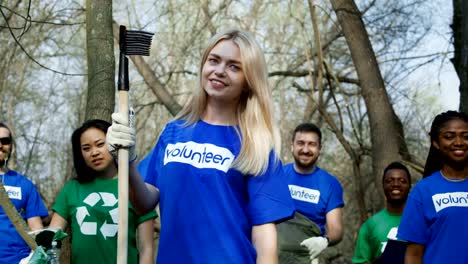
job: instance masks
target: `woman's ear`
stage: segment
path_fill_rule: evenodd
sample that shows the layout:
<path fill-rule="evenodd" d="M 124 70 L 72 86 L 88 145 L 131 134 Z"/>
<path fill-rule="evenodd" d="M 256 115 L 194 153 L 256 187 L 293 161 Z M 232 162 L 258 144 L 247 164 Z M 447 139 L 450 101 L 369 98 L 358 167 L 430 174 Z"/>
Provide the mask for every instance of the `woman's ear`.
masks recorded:
<path fill-rule="evenodd" d="M 432 146 L 438 150 L 440 149 L 440 147 L 438 143 L 439 142 L 433 141 L 432 142 Z"/>

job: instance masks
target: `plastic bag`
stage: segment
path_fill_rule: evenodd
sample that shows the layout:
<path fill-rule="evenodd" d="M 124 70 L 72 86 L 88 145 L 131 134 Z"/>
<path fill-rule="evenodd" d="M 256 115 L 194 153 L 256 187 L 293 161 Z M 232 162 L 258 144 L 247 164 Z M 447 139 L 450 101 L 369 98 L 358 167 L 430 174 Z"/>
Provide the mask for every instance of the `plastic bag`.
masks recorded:
<path fill-rule="evenodd" d="M 47 262 L 47 255 L 45 252 L 44 247 L 40 246 L 39 246 L 26 258 L 22 259 L 19 263 L 20 264 L 46 264 Z"/>
<path fill-rule="evenodd" d="M 316 236 L 321 236 L 321 231 L 319 226 L 305 216 L 297 212 L 296 212 L 293 218 L 277 225 L 278 239 L 279 263 L 282 264 L 310 264 L 311 262 L 307 248 L 300 245 L 302 241 L 308 238 Z"/>

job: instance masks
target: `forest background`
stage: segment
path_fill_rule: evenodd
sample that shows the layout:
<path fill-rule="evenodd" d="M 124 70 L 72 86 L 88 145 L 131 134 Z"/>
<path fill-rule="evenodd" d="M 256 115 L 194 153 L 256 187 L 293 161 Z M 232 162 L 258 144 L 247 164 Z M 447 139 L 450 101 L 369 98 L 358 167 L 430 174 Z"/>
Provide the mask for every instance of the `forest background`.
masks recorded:
<path fill-rule="evenodd" d="M 15 136 L 16 150 L 10 167 L 28 176 L 37 186 L 49 208 L 62 187 L 73 175 L 70 140 L 71 132 L 86 119 L 98 117 L 109 120 L 114 108 L 118 43 L 117 25 L 155 33 L 150 57 L 132 56 L 130 66 L 130 98 L 136 111 L 137 149 L 139 157 L 144 157 L 154 145 L 160 132 L 185 102 L 192 89 L 198 85 L 198 70 L 201 53 L 208 38 L 221 28 L 238 27 L 253 32 L 265 52 L 275 104 L 275 112 L 282 135 L 282 159 L 285 164 L 292 161 L 290 150 L 291 132 L 297 124 L 306 121 L 316 122 L 323 130 L 323 152 L 318 164 L 338 177 L 345 190 L 345 237 L 342 243 L 327 252 L 324 263 L 350 263 L 358 228 L 364 220 L 384 207 L 380 182 L 383 165 L 398 159 L 410 167 L 415 182 L 420 179 L 429 145 L 428 130 L 433 117 L 439 112 L 459 107 L 458 79 L 450 59 L 454 56 L 452 24 L 452 2 L 444 0 L 356 0 L 356 6 L 360 12 L 339 13 L 346 8 L 353 8 L 354 0 L 324 0 L 255 0 L 133 1 L 9 0 L 0 2 L 0 120 L 10 125 Z M 364 74 L 359 69 L 359 59 L 372 63 L 374 54 L 380 72 Z M 367 38 L 372 48 L 359 46 L 368 53 L 362 55 L 354 47 L 359 36 Z M 359 30 L 359 20 L 365 27 L 367 37 Z M 374 74 L 376 83 L 364 80 Z M 371 92 L 380 88 L 378 95 Z"/>

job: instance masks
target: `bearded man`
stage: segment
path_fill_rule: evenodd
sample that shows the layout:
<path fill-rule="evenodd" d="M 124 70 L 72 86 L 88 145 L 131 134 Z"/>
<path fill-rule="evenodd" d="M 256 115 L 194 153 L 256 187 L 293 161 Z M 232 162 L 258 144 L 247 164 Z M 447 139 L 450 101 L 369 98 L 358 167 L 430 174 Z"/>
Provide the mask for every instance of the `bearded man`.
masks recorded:
<path fill-rule="evenodd" d="M 342 240 L 343 235 L 342 211 L 344 206 L 343 195 L 343 189 L 337 178 L 316 165 L 322 147 L 321 140 L 322 135 L 320 129 L 315 125 L 311 123 L 303 123 L 296 127 L 293 133 L 291 149 L 294 158 L 294 162 L 286 165 L 283 167 L 287 180 L 290 192 L 295 204 L 296 212 L 308 218 L 320 228 L 319 234 L 306 238 L 300 242 L 300 246 L 304 247 L 308 252 L 309 258 L 313 260 L 325 249 L 329 246 L 336 245 Z"/>

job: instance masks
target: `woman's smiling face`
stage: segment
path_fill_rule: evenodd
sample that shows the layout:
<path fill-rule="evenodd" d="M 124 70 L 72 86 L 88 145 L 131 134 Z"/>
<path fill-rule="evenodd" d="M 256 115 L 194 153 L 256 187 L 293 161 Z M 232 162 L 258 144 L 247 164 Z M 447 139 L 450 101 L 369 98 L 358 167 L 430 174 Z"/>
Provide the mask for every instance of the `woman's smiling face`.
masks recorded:
<path fill-rule="evenodd" d="M 437 141 L 433 141 L 433 145 L 437 148 L 444 157 L 449 160 L 457 163 L 461 163 L 468 164 L 468 123 L 460 119 L 453 119 L 444 124 L 440 129 Z"/>
<path fill-rule="evenodd" d="M 216 44 L 210 52 L 202 68 L 202 86 L 208 96 L 208 100 L 214 100 L 229 103 L 239 100 L 240 96 L 246 85 L 246 79 L 242 67 L 240 49 L 232 40 L 223 40 Z"/>

